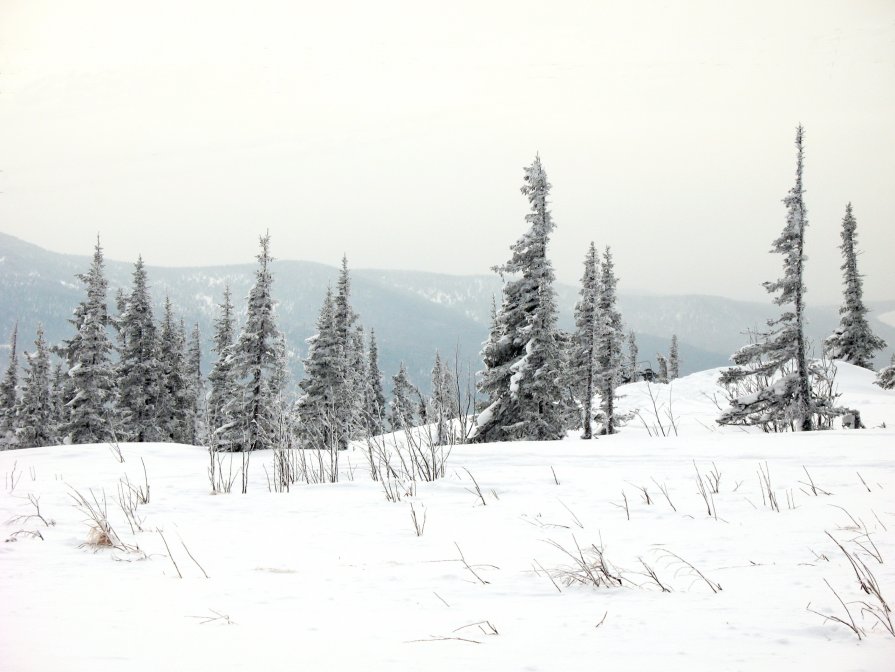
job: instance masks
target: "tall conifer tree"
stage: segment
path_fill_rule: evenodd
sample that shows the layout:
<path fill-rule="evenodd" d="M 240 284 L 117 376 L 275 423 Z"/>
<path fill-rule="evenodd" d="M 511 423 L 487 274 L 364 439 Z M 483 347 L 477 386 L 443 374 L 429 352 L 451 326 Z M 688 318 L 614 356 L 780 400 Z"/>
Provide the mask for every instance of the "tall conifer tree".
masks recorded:
<path fill-rule="evenodd" d="M 669 369 L 668 374 L 669 380 L 674 380 L 680 377 L 680 364 L 679 347 L 677 335 L 672 335 L 669 353 L 669 360 L 668 365 Z"/>
<path fill-rule="evenodd" d="M 769 293 L 778 293 L 773 302 L 785 308 L 780 317 L 768 322 L 770 331 L 760 334 L 756 341 L 740 349 L 731 358 L 736 366 L 723 372 L 720 379 L 722 385 L 733 386 L 751 378 L 759 389 L 732 399 L 730 407 L 722 412 L 718 424 L 754 424 L 807 431 L 814 429 L 816 416 L 830 417 L 839 413 L 832 406 L 832 399 L 815 396 L 812 391 L 804 332 L 804 265 L 806 260 L 804 249 L 807 213 L 803 197 L 804 130 L 799 125 L 796 135 L 797 157 L 795 183 L 784 200 L 787 213 L 784 230 L 774 242 L 772 251 L 783 255 L 783 278 L 763 284 Z"/>
<path fill-rule="evenodd" d="M 592 439 L 593 402 L 595 391 L 594 382 L 598 317 L 599 279 L 599 262 L 595 244 L 591 242 L 584 264 L 585 268 L 579 293 L 580 297 L 575 309 L 576 331 L 572 339 L 573 348 L 571 372 L 576 382 L 575 388 L 580 400 L 582 415 L 583 439 Z"/>
<path fill-rule="evenodd" d="M 603 421 L 602 434 L 615 434 L 617 429 L 616 389 L 619 385 L 621 374 L 623 329 L 621 317 L 616 307 L 617 281 L 614 271 L 614 264 L 609 246 L 604 252 L 601 270 L 598 303 L 598 324 L 596 332 L 596 381 L 600 396 L 601 413 Z"/>
<path fill-rule="evenodd" d="M 830 358 L 843 360 L 854 365 L 873 370 L 874 353 L 885 348 L 887 344 L 873 333 L 866 317 L 868 310 L 863 302 L 863 281 L 857 267 L 857 225 L 849 202 L 843 219 L 841 235 L 842 243 L 840 247 L 843 257 L 843 263 L 840 268 L 843 272 L 844 299 L 839 311 L 841 316 L 838 328 L 825 340 L 825 349 Z"/>
<path fill-rule="evenodd" d="M 124 440 L 140 442 L 159 440 L 160 436 L 157 426 L 157 405 L 160 393 L 161 367 L 158 356 L 158 343 L 151 299 L 143 260 L 140 256 L 135 265 L 131 292 L 123 299 L 118 320 L 119 348 L 117 410 Z"/>
<path fill-rule="evenodd" d="M 367 358 L 367 384 L 365 388 L 365 415 L 368 425 L 368 434 L 375 435 L 383 433 L 385 429 L 386 405 L 382 385 L 382 375 L 378 361 L 378 349 L 374 331 L 371 328 Z"/>
<path fill-rule="evenodd" d="M 0 384 L 0 449 L 11 447 L 15 444 L 15 433 L 17 402 L 18 372 L 17 343 L 17 335 L 18 323 L 15 323 L 10 339 L 8 365 L 5 373 Z"/>
<path fill-rule="evenodd" d="M 398 373 L 392 377 L 393 384 L 392 397 L 390 402 L 388 415 L 392 431 L 398 431 L 411 428 L 420 425 L 424 419 L 419 414 L 422 396 L 417 388 L 409 379 L 403 360 L 400 364 Z"/>
<path fill-rule="evenodd" d="M 639 350 L 637 344 L 635 331 L 630 330 L 627 337 L 628 349 L 627 359 L 625 367 L 627 379 L 631 382 L 637 382 L 640 378 L 638 371 Z"/>
<path fill-rule="evenodd" d="M 87 296 L 75 310 L 74 317 L 71 321 L 77 331 L 74 337 L 65 343 L 65 351 L 68 359 L 69 369 L 68 373 L 70 385 L 67 397 L 67 423 L 65 429 L 68 441 L 72 443 L 94 443 L 113 439 L 114 435 L 109 412 L 109 405 L 115 394 L 114 368 L 110 360 L 112 348 L 107 332 L 109 319 L 106 301 L 108 283 L 104 275 L 104 261 L 100 244 L 97 240 L 90 269 L 87 273 L 77 276 L 85 286 Z"/>
<path fill-rule="evenodd" d="M 50 365 L 48 349 L 44 334 L 43 326 L 39 324 L 35 341 L 35 349 L 33 353 L 26 353 L 26 368 L 22 388 L 22 395 L 18 405 L 16 439 L 19 447 L 37 447 L 50 445 L 54 442 L 53 421 L 53 408 L 50 396 Z"/>
<path fill-rule="evenodd" d="M 317 333 L 306 341 L 308 345 L 308 357 L 304 361 L 305 377 L 298 383 L 302 393 L 298 401 L 298 411 L 303 444 L 309 448 L 330 448 L 334 445 L 340 445 L 340 426 L 335 409 L 341 394 L 344 356 L 336 323 L 336 309 L 332 290 L 328 287 L 317 321 Z"/>
<path fill-rule="evenodd" d="M 231 450 L 238 449 L 242 437 L 238 411 L 242 396 L 236 376 L 233 349 L 235 338 L 235 321 L 229 283 L 224 288 L 223 302 L 219 305 L 220 313 L 214 324 L 213 350 L 217 358 L 208 377 L 210 388 L 208 403 L 209 442 L 217 450 Z"/>
<path fill-rule="evenodd" d="M 270 253 L 270 235 L 266 234 L 260 240 L 261 252 L 257 255 L 258 263 L 254 287 L 249 292 L 246 322 L 233 349 L 236 373 L 243 386 L 242 409 L 241 416 L 246 434 L 245 450 L 252 450 L 269 447 L 264 437 L 263 423 L 275 413 L 275 409 L 271 408 L 270 378 L 276 369 L 279 357 L 280 332 L 277 328 L 274 309 L 275 305 L 271 295 L 272 279 L 271 266 L 273 259 Z"/>
<path fill-rule="evenodd" d="M 562 393 L 561 366 L 553 268 L 547 257 L 547 247 L 554 224 L 548 206 L 550 185 L 540 159 L 536 157 L 533 163 L 524 170 L 524 183 L 521 191 L 528 199 L 532 211 L 525 217 L 530 229 L 511 247 L 512 255 L 509 261 L 495 269 L 502 275 L 518 276 L 504 283 L 503 298 L 486 350 L 480 389 L 488 399 L 488 406 L 477 416 L 474 440 L 479 442 L 521 439 L 539 440 L 558 439 L 564 435 L 564 421 L 568 410 Z"/>

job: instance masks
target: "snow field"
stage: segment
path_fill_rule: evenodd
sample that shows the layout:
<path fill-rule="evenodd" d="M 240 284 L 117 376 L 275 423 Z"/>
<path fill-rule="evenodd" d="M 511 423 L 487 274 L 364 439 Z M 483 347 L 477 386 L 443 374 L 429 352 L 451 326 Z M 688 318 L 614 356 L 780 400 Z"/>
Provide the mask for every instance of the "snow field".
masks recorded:
<path fill-rule="evenodd" d="M 370 481 L 361 446 L 342 456 L 343 482 L 327 485 L 297 485 L 288 493 L 269 493 L 264 466 L 271 472 L 271 453 L 251 455 L 248 494 L 209 495 L 206 452 L 198 447 L 164 444 L 124 444 L 121 464 L 105 445 L 52 447 L 0 453 L 2 539 L 22 530 L 40 531 L 43 541 L 23 534 L 0 548 L 0 669 L 11 672 L 38 670 L 287 670 L 301 669 L 516 670 L 680 670 L 887 670 L 895 659 L 895 640 L 854 602 L 870 598 L 861 591 L 851 565 L 826 532 L 865 562 L 891 605 L 895 602 L 895 431 L 877 425 L 895 426 L 895 394 L 870 385 L 872 373 L 839 366 L 843 403 L 859 407 L 869 430 L 770 435 L 711 427 L 717 409 L 702 393 L 712 389 L 713 371 L 677 380 L 670 393 L 679 436 L 652 438 L 636 418 L 619 435 L 598 440 L 475 445 L 454 447 L 444 480 L 419 484 L 413 506 L 427 517 L 422 537 L 415 536 L 408 500 L 387 503 L 380 485 Z M 71 489 L 107 497 L 110 522 L 125 543 L 138 545 L 143 553 L 83 548 L 89 529 L 70 497 Z M 552 541 L 569 550 L 599 545 L 624 586 L 600 589 L 563 583 L 559 571 L 574 564 Z M 143 461 L 148 474 L 150 502 L 139 507 L 143 532 L 132 533 L 116 501 L 119 479 L 142 485 Z M 651 402 L 645 384 L 623 387 L 622 408 L 638 407 L 650 425 Z M 848 605 L 863 638 L 805 608 L 848 619 L 825 579 Z M 696 484 L 714 470 L 721 479 L 707 506 Z M 769 507 L 758 474 L 766 463 L 780 512 Z M 40 512 L 53 526 L 36 519 L 5 522 L 34 512 L 27 495 L 39 496 Z M 664 593 L 646 575 L 641 558 L 672 592 Z M 673 552 L 722 588 L 717 593 Z M 828 495 L 812 496 L 805 471 Z M 466 468 L 480 484 L 486 504 L 477 497 Z M 869 534 L 882 564 L 856 543 L 872 550 Z M 665 404 L 667 387 L 652 385 Z M 673 509 L 656 483 L 666 487 Z"/>

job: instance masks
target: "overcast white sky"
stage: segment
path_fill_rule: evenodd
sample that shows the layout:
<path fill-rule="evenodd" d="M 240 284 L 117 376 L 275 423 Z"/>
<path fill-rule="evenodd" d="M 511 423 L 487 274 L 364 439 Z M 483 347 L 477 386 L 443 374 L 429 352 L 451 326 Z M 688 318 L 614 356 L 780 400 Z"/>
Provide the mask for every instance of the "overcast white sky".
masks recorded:
<path fill-rule="evenodd" d="M 480 274 L 508 257 L 508 246 L 523 232 L 526 202 L 519 193 L 523 168 L 539 150 L 551 181 L 557 230 L 550 251 L 560 280 L 577 283 L 587 242 L 614 247 L 622 290 L 763 298 L 761 283 L 780 274 L 781 259 L 767 252 L 785 222 L 782 200 L 794 179 L 793 127 L 806 125 L 809 301 L 839 301 L 839 227 L 847 200 L 854 202 L 868 299 L 895 298 L 895 4 L 892 0 L 731 2 L 474 1 L 278 2 L 79 0 L 0 0 L 0 230 L 57 251 L 88 253 L 98 231 L 109 257 L 166 265 L 201 265 L 252 261 L 258 233 L 270 228 L 275 256 L 337 264 L 344 250 L 353 266 Z"/>

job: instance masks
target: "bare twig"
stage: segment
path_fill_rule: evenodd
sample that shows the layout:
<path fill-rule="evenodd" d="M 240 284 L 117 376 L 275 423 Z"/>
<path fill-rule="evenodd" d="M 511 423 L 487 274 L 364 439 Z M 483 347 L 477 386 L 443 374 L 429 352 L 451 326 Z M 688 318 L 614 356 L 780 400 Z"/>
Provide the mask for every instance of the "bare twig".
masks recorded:
<path fill-rule="evenodd" d="M 869 492 L 871 492 L 871 488 L 868 486 L 866 482 L 862 476 L 859 472 L 856 472 L 861 482 L 867 490 Z"/>
<path fill-rule="evenodd" d="M 856 624 L 847 606 L 840 596 L 832 587 L 825 578 L 824 582 L 828 586 L 842 606 L 847 616 L 848 621 L 834 615 L 828 615 L 815 610 L 811 608 L 811 602 L 807 605 L 806 610 L 822 617 L 826 620 L 830 620 L 841 624 L 848 628 L 861 640 L 863 632 Z"/>
<path fill-rule="evenodd" d="M 481 583 L 485 585 L 489 584 L 490 582 L 482 578 L 466 560 L 458 544 L 454 542 L 460 556 L 459 560 L 470 573 Z M 475 567 L 487 567 L 495 569 L 500 569 L 493 565 L 475 565 Z"/>
<path fill-rule="evenodd" d="M 182 545 L 185 551 L 190 558 L 202 572 L 206 579 L 210 578 L 209 576 L 202 566 L 191 553 L 182 539 L 180 539 Z"/>
<path fill-rule="evenodd" d="M 561 500 L 558 497 L 557 500 L 569 513 L 572 517 L 575 523 L 578 527 L 583 529 L 584 526 L 573 511 Z"/>
<path fill-rule="evenodd" d="M 722 588 L 719 583 L 716 582 L 709 579 L 691 563 L 671 551 L 665 550 L 663 553 L 677 560 L 687 569 L 708 585 L 713 592 L 716 593 L 720 592 Z"/>
<path fill-rule="evenodd" d="M 475 490 L 474 491 L 468 488 L 467 487 L 467 491 L 477 496 L 480 500 L 483 506 L 487 506 L 487 503 L 481 489 L 479 485 L 474 477 L 468 469 L 464 467 L 464 469 L 472 481 L 474 485 Z"/>
<path fill-rule="evenodd" d="M 157 531 L 161 538 L 168 552 L 168 556 L 174 566 L 179 578 L 182 579 L 183 577 L 176 562 L 164 536 L 163 532 L 158 527 L 156 531 Z"/>
<path fill-rule="evenodd" d="M 676 512 L 677 510 L 669 496 L 667 486 L 666 484 L 660 484 L 653 478 L 651 479 L 658 488 L 663 495 L 667 501 L 672 510 Z"/>
<path fill-rule="evenodd" d="M 423 536 L 427 517 L 427 512 L 424 506 L 422 509 L 422 516 L 419 515 L 415 506 L 414 502 L 410 502 L 410 506 L 411 518 L 417 538 Z"/>
<path fill-rule="evenodd" d="M 46 519 L 42 514 L 40 508 L 40 498 L 30 492 L 26 497 L 34 510 L 34 514 L 26 514 L 14 516 L 7 521 L 7 524 L 26 524 L 32 519 L 36 519 L 40 521 L 47 527 L 55 525 L 55 521 L 51 519 Z"/>
<path fill-rule="evenodd" d="M 535 574 L 539 574 L 539 570 L 545 574 L 559 593 L 563 593 L 559 586 L 548 571 L 544 569 L 542 565 L 536 560 L 534 560 L 533 564 Z"/>

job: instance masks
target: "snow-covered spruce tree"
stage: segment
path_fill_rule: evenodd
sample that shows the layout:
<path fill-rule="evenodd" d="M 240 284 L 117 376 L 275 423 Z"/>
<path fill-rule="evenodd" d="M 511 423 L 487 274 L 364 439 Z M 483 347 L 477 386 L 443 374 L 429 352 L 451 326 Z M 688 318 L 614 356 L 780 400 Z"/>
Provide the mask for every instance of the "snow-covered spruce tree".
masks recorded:
<path fill-rule="evenodd" d="M 630 330 L 627 337 L 628 351 L 625 367 L 625 377 L 628 382 L 637 382 L 640 378 L 638 371 L 638 365 L 639 351 L 636 340 L 636 335 L 634 331 Z"/>
<path fill-rule="evenodd" d="M 266 234 L 260 238 L 261 252 L 257 255 L 258 263 L 255 282 L 248 296 L 246 322 L 233 349 L 236 374 L 243 388 L 241 418 L 246 434 L 245 450 L 253 450 L 270 447 L 264 437 L 262 423 L 276 413 L 270 406 L 270 401 L 281 391 L 271 389 L 271 377 L 278 366 L 280 334 L 276 324 L 274 310 L 275 305 L 271 295 L 272 279 L 271 266 L 273 259 L 270 253 L 270 235 Z"/>
<path fill-rule="evenodd" d="M 190 438 L 189 443 L 197 445 L 204 439 L 205 386 L 201 368 L 201 335 L 198 323 L 192 329 L 186 353 L 187 381 L 189 388 L 189 406 L 188 411 L 190 418 Z"/>
<path fill-rule="evenodd" d="M 496 395 L 498 390 L 497 385 L 502 378 L 496 370 L 509 364 L 500 360 L 504 327 L 499 317 L 495 298 L 492 293 L 490 312 L 488 337 L 482 344 L 480 355 L 486 370 L 478 373 L 476 377 L 479 377 L 478 388 L 480 392 L 484 392 L 485 399 L 478 399 L 477 406 L 474 411 L 479 414 L 489 406 L 487 390 L 493 383 Z M 488 371 L 487 378 L 484 372 Z"/>
<path fill-rule="evenodd" d="M 443 445 L 449 443 L 451 436 L 451 423 L 456 416 L 454 386 L 454 378 L 448 366 L 443 363 L 439 353 L 436 349 L 435 359 L 431 375 L 432 394 L 427 414 L 427 421 L 436 425 L 436 444 Z"/>
<path fill-rule="evenodd" d="M 134 442 L 156 441 L 161 438 L 157 423 L 157 404 L 160 393 L 161 366 L 158 355 L 158 344 L 151 299 L 147 284 L 147 278 L 143 261 L 140 256 L 134 266 L 132 290 L 124 299 L 117 325 L 119 337 L 119 361 L 117 366 L 118 392 L 116 400 L 117 414 L 122 429 L 120 438 Z"/>
<path fill-rule="evenodd" d="M 524 169 L 524 184 L 521 191 L 529 200 L 531 212 L 525 217 L 530 229 L 511 247 L 512 257 L 504 265 L 494 268 L 502 275 L 514 275 L 503 285 L 503 298 L 489 342 L 485 348 L 480 390 L 488 400 L 488 405 L 477 417 L 474 441 L 481 442 L 509 440 L 548 440 L 562 438 L 565 432 L 564 421 L 568 414 L 566 398 L 562 393 L 561 373 L 562 359 L 559 344 L 553 268 L 545 253 L 554 224 L 548 206 L 550 185 L 540 159 L 536 157 L 532 165 Z"/>
<path fill-rule="evenodd" d="M 64 425 L 65 427 L 67 419 L 65 412 L 64 397 L 65 385 L 67 378 L 61 362 L 57 362 L 53 367 L 51 379 L 51 406 L 52 410 L 51 423 L 52 443 L 56 444 L 62 441 Z"/>
<path fill-rule="evenodd" d="M 676 334 L 672 336 L 669 353 L 668 370 L 668 376 L 669 380 L 674 380 L 680 377 L 680 364 L 678 338 L 677 338 Z"/>
<path fill-rule="evenodd" d="M 18 369 L 17 346 L 17 336 L 18 322 L 15 323 L 10 340 L 8 365 L 0 385 L 0 449 L 6 449 L 15 446 L 15 434 L 17 403 Z"/>
<path fill-rule="evenodd" d="M 303 360 L 305 375 L 299 384 L 302 393 L 298 400 L 297 407 L 300 423 L 300 433 L 303 446 L 309 448 L 329 449 L 341 444 L 339 423 L 335 411 L 342 389 L 344 356 L 335 319 L 335 303 L 332 290 L 328 287 L 317 321 L 317 333 L 305 340 L 308 345 L 308 357 Z"/>
<path fill-rule="evenodd" d="M 161 440 L 167 442 L 186 443 L 190 441 L 190 430 L 191 419 L 189 415 L 190 392 L 185 355 L 185 330 L 182 322 L 176 318 L 170 298 L 166 297 L 163 319 L 159 332 L 159 340 L 158 355 L 160 367 L 159 374 L 159 390 L 156 421 Z"/>
<path fill-rule="evenodd" d="M 18 403 L 17 416 L 16 442 L 19 447 L 37 447 L 50 445 L 54 442 L 53 408 L 50 396 L 50 365 L 48 348 L 44 335 L 43 326 L 39 324 L 35 341 L 35 349 L 33 353 L 25 353 L 26 361 L 25 373 L 22 385 L 22 394 Z"/>
<path fill-rule="evenodd" d="M 601 269 L 597 312 L 598 316 L 598 324 L 596 332 L 596 386 L 600 396 L 600 404 L 602 423 L 600 434 L 607 435 L 616 433 L 619 417 L 615 406 L 616 392 L 621 377 L 623 328 L 621 316 L 616 307 L 617 281 L 614 271 L 614 265 L 610 249 L 608 246 L 604 253 Z"/>
<path fill-rule="evenodd" d="M 659 383 L 667 384 L 669 382 L 668 361 L 666 357 L 661 353 L 656 353 L 657 364 L 658 372 L 656 378 Z"/>
<path fill-rule="evenodd" d="M 107 283 L 103 273 L 104 265 L 101 245 L 97 239 L 92 263 L 88 272 L 77 277 L 86 287 L 87 296 L 76 308 L 71 322 L 78 331 L 71 340 L 65 342 L 64 347 L 68 361 L 69 388 L 66 403 L 67 407 L 66 440 L 71 443 L 93 443 L 114 439 L 109 410 L 109 406 L 115 395 L 115 372 L 110 359 L 112 346 L 107 334 L 108 312 L 106 301 Z"/>
<path fill-rule="evenodd" d="M 207 405 L 208 427 L 210 445 L 216 450 L 232 451 L 239 448 L 242 437 L 242 429 L 237 411 L 242 398 L 242 391 L 238 384 L 235 369 L 235 362 L 232 351 L 235 337 L 235 322 L 229 284 L 224 289 L 223 302 L 219 305 L 220 313 L 214 324 L 213 350 L 217 358 L 208 378 L 210 388 Z"/>
<path fill-rule="evenodd" d="M 830 418 L 841 412 L 832 406 L 832 399 L 812 393 L 811 376 L 813 372 L 807 360 L 804 330 L 804 286 L 803 273 L 805 261 L 804 246 L 807 215 L 803 197 L 803 128 L 798 126 L 796 136 L 797 159 L 795 183 L 784 200 L 787 212 L 785 228 L 773 245 L 772 251 L 783 255 L 783 278 L 763 284 L 769 293 L 779 293 L 773 300 L 778 305 L 787 307 L 778 319 L 768 321 L 769 332 L 759 334 L 753 342 L 733 354 L 732 360 L 736 366 L 724 371 L 718 381 L 732 390 L 747 383 L 748 393 L 740 395 L 733 391 L 730 405 L 716 421 L 720 424 L 758 425 L 779 430 L 787 428 L 808 431 L 816 428 L 815 418 Z"/>
<path fill-rule="evenodd" d="M 367 383 L 365 387 L 364 415 L 367 422 L 367 432 L 371 435 L 377 435 L 385 432 L 386 405 L 382 385 L 382 375 L 378 361 L 378 349 L 374 332 L 371 328 L 367 358 Z"/>
<path fill-rule="evenodd" d="M 348 355 L 349 369 L 347 379 L 349 392 L 348 439 L 358 439 L 367 435 L 367 429 L 365 413 L 365 391 L 368 384 L 367 355 L 365 348 L 366 333 L 363 327 L 358 324 L 351 335 L 349 344 Z"/>
<path fill-rule="evenodd" d="M 895 389 L 895 353 L 893 355 L 889 366 L 885 367 L 878 372 L 877 377 L 873 383 L 887 390 Z"/>
<path fill-rule="evenodd" d="M 856 221 L 849 201 L 843 220 L 841 233 L 842 243 L 840 247 L 844 260 L 841 269 L 843 273 L 844 301 L 839 311 L 841 316 L 839 327 L 824 341 L 826 355 L 832 359 L 840 359 L 852 364 L 873 370 L 874 353 L 885 348 L 887 344 L 873 333 L 866 317 L 868 310 L 863 302 L 863 281 L 857 267 L 856 230 Z"/>
<path fill-rule="evenodd" d="M 345 449 L 349 440 L 361 436 L 365 427 L 363 415 L 363 393 L 366 383 L 365 379 L 364 342 L 363 333 L 358 323 L 358 317 L 351 305 L 350 298 L 351 286 L 347 258 L 344 254 L 333 305 L 334 312 L 333 322 L 341 354 L 338 383 L 334 389 L 335 405 L 333 409 L 338 427 L 340 448 Z"/>
<path fill-rule="evenodd" d="M 595 393 L 594 384 L 596 345 L 596 335 L 598 320 L 597 305 L 599 294 L 599 262 L 595 244 L 591 241 L 584 263 L 585 268 L 579 293 L 580 297 L 575 308 L 576 330 L 572 337 L 571 373 L 574 381 L 574 388 L 580 401 L 582 415 L 583 439 L 592 439 L 593 398 Z"/>
<path fill-rule="evenodd" d="M 388 417 L 392 431 L 398 431 L 418 426 L 423 420 L 419 414 L 422 397 L 417 387 L 410 382 L 404 362 L 402 360 L 397 374 L 392 377 L 393 384 L 392 397 L 389 404 Z"/>

